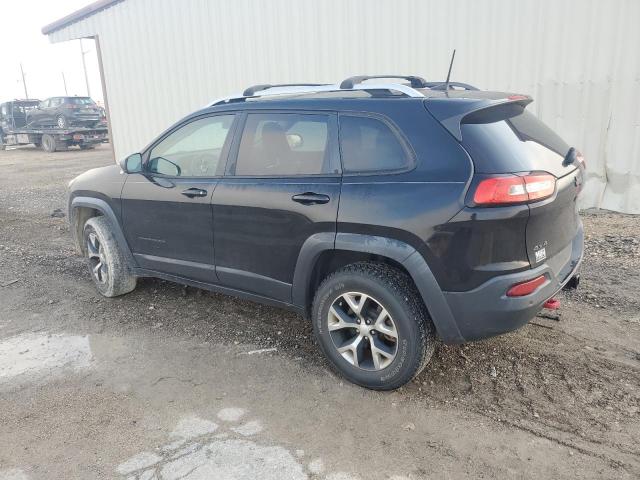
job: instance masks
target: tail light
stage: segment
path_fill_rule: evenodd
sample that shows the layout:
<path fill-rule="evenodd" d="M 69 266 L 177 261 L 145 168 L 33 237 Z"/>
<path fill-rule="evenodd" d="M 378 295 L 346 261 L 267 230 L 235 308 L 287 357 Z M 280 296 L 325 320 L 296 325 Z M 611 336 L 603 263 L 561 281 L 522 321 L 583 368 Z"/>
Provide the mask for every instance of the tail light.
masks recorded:
<path fill-rule="evenodd" d="M 513 175 L 488 178 L 481 181 L 476 188 L 473 199 L 476 205 L 486 205 L 491 206 L 512 204 L 538 201 L 552 196 L 555 190 L 555 176 L 545 173 L 543 174 L 532 174 L 524 176 L 519 176 Z"/>
<path fill-rule="evenodd" d="M 576 159 L 580 166 L 584 169 L 586 169 L 586 162 L 584 157 L 582 153 L 578 151 L 577 153 L 576 151 Z"/>
<path fill-rule="evenodd" d="M 512 285 L 506 293 L 507 296 L 512 297 L 519 297 L 528 295 L 534 292 L 538 288 L 546 282 L 546 278 L 544 274 L 534 279 Z"/>

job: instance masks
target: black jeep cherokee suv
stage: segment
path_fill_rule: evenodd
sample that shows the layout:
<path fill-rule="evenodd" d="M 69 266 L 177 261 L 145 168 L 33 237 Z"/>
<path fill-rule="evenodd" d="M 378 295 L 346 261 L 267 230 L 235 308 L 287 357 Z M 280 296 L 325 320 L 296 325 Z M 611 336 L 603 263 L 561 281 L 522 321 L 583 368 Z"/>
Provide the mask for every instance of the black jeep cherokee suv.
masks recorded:
<path fill-rule="evenodd" d="M 69 218 L 77 247 L 86 257 L 95 286 L 108 298 L 134 290 L 137 277 L 156 277 L 293 309 L 311 318 L 318 343 L 332 365 L 352 382 L 374 389 L 396 389 L 416 376 L 431 358 L 437 336 L 446 343 L 458 343 L 492 336 L 521 327 L 541 310 L 546 301 L 576 276 L 583 250 L 583 232 L 576 205 L 585 170 L 583 157 L 525 109 L 532 99 L 528 96 L 482 91 L 465 84 L 444 85 L 414 77 L 403 77 L 408 83 L 371 83 L 369 77 L 352 77 L 339 85 L 259 86 L 247 89 L 244 94 L 215 102 L 176 123 L 144 149 L 115 165 L 88 171 L 70 182 Z"/>

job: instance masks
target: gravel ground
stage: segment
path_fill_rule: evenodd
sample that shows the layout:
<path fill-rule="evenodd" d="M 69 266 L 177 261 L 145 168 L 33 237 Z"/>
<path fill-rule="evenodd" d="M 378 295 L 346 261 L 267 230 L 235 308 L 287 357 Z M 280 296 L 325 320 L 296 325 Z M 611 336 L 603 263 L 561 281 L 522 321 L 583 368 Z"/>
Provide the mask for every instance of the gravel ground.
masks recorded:
<path fill-rule="evenodd" d="M 106 145 L 94 151 L 73 151 L 47 154 L 29 147 L 0 152 L 0 327 L 0 479 L 174 478 L 195 479 L 237 478 L 386 479 L 465 478 L 639 478 L 640 467 L 640 218 L 604 212 L 585 212 L 586 252 L 579 290 L 560 294 L 561 310 L 542 315 L 518 331 L 497 338 L 461 346 L 440 346 L 431 364 L 412 384 L 392 393 L 369 392 L 347 383 L 330 373 L 312 339 L 310 323 L 289 312 L 158 280 L 142 279 L 134 293 L 113 300 L 100 297 L 91 284 L 83 260 L 74 254 L 65 217 L 65 184 L 81 171 L 110 163 L 112 154 Z"/>

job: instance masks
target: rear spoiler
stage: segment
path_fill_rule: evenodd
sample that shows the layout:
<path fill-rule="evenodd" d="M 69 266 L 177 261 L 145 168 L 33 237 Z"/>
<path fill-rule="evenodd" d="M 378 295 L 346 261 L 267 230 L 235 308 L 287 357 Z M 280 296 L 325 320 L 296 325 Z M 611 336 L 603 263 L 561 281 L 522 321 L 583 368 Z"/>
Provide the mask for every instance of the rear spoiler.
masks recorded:
<path fill-rule="evenodd" d="M 454 98 L 441 97 L 429 98 L 424 102 L 427 109 L 458 141 L 462 142 L 461 124 L 464 117 L 473 113 L 503 105 L 510 104 L 519 104 L 524 108 L 534 100 L 529 96 L 516 94 L 505 94 L 506 96 L 495 95 L 496 98 L 474 96 Z"/>

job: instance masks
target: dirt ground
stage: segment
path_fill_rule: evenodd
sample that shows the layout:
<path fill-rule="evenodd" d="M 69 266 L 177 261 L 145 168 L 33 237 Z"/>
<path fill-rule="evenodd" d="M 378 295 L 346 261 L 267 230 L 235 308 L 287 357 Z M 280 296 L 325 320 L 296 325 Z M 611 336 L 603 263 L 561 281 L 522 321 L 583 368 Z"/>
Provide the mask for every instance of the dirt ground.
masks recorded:
<path fill-rule="evenodd" d="M 83 171 L 112 161 L 108 144 L 94 151 L 72 151 L 47 154 L 30 147 L 0 152 L 0 479 L 316 479 L 339 480 L 451 478 L 640 478 L 640 218 L 610 213 L 585 213 L 586 253 L 579 291 L 560 294 L 561 313 L 541 316 L 519 331 L 486 341 L 460 346 L 440 346 L 430 366 L 412 383 L 396 392 L 378 393 L 354 386 L 331 374 L 312 339 L 310 324 L 300 317 L 281 310 L 156 280 L 141 280 L 133 293 L 116 299 L 101 298 L 93 288 L 84 261 L 74 254 L 64 213 L 67 181 Z"/>

